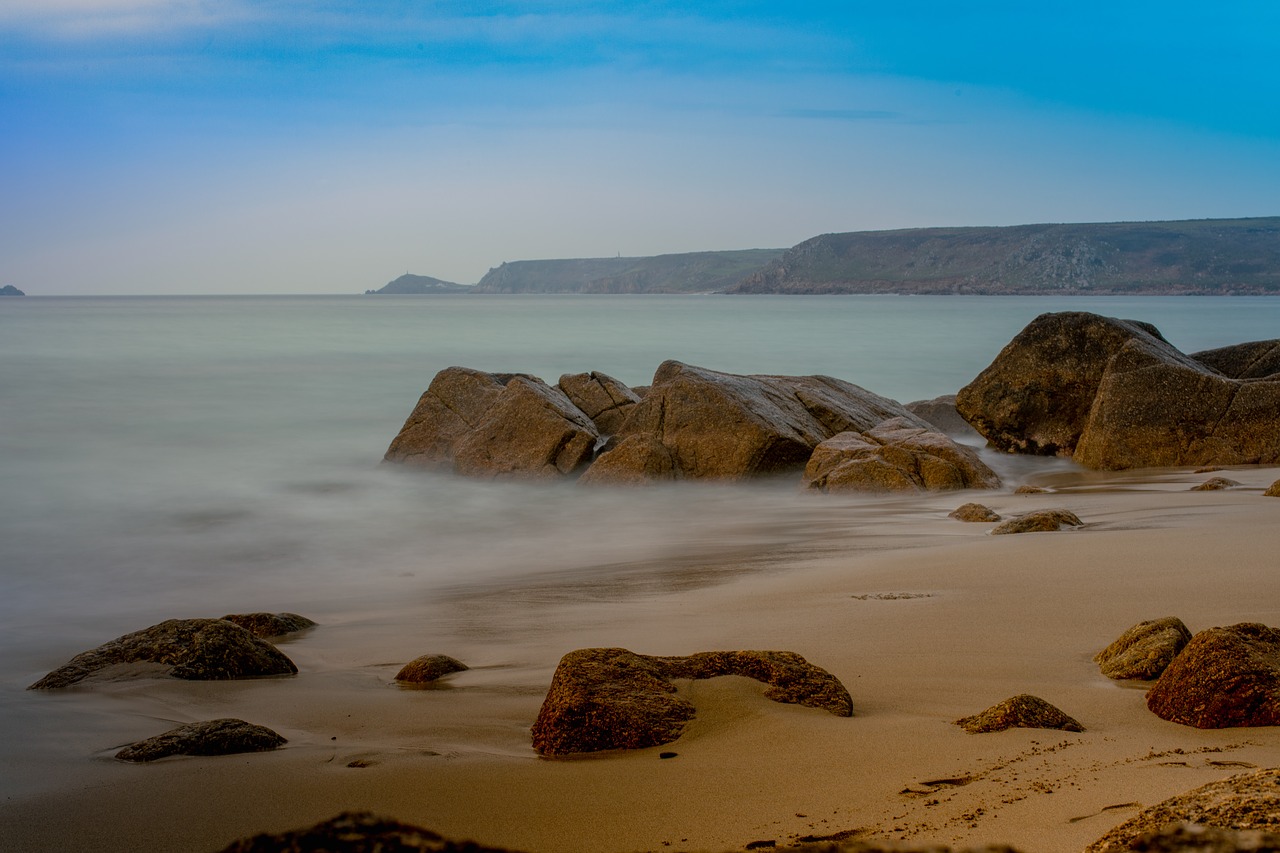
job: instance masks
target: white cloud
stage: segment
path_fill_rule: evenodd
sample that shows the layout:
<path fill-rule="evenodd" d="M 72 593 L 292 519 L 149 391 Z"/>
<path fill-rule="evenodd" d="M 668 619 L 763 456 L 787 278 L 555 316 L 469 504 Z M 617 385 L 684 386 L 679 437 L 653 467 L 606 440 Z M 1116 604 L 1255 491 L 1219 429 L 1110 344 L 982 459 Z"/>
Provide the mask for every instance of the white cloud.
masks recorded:
<path fill-rule="evenodd" d="M 235 0 L 105 0 L 5 0 L 0 6 L 0 29 L 18 30 L 45 37 L 80 39 L 142 35 L 178 30 L 205 28 L 248 17 L 248 9 Z"/>

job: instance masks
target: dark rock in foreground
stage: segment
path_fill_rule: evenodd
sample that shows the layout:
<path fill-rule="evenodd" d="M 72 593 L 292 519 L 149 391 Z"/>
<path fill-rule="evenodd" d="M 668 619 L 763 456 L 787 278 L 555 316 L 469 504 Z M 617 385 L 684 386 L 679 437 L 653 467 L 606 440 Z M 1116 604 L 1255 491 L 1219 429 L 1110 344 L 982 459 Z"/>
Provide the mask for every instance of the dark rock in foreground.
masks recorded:
<path fill-rule="evenodd" d="M 948 514 L 948 517 L 961 521 L 974 523 L 987 522 L 996 522 L 1001 520 L 1001 516 L 989 508 L 982 504 L 970 502 L 962 505 Z"/>
<path fill-rule="evenodd" d="M 986 733 L 1003 731 L 1013 727 L 1054 729 L 1081 733 L 1084 729 L 1080 723 L 1043 699 L 1027 694 L 1022 694 L 1007 699 L 976 715 L 959 719 L 954 722 L 970 733 Z"/>
<path fill-rule="evenodd" d="M 223 616 L 222 619 L 232 622 L 248 630 L 256 636 L 264 639 L 289 634 L 313 627 L 317 624 L 312 620 L 297 614 L 285 612 L 277 613 L 256 612 L 247 614 L 231 614 Z"/>
<path fill-rule="evenodd" d="M 174 755 L 211 756 L 273 750 L 287 742 L 282 736 L 268 728 L 233 718 L 225 718 L 187 724 L 148 739 L 132 744 L 116 753 L 116 759 L 134 762 L 147 762 Z"/>
<path fill-rule="evenodd" d="M 1165 617 L 1160 619 L 1140 622 L 1126 630 L 1123 634 L 1094 657 L 1102 674 L 1116 680 L 1138 679 L 1151 680 L 1158 678 L 1182 649 L 1187 645 L 1193 635 L 1178 617 Z"/>
<path fill-rule="evenodd" d="M 820 708 L 839 716 L 852 716 L 852 699 L 837 678 L 794 653 L 782 651 L 748 651 L 704 652 L 685 657 L 659 657 L 642 655 L 620 648 L 594 648 L 572 651 L 561 660 L 532 730 L 533 746 L 542 755 L 559 755 L 617 749 L 636 749 L 668 743 L 679 737 L 686 722 L 696 714 L 693 705 L 676 694 L 672 679 L 701 679 L 727 675 L 745 676 L 771 685 L 764 695 L 775 701 Z"/>
<path fill-rule="evenodd" d="M 265 833 L 238 841 L 225 848 L 221 853 L 516 853 L 505 848 L 488 847 L 471 842 L 453 842 L 427 829 L 376 816 L 367 812 L 344 812 L 336 817 L 310 827 L 274 835 Z"/>
<path fill-rule="evenodd" d="M 1266 769 L 1210 783 L 1151 806 L 1108 832 L 1087 848 L 1085 853 L 1119 853 L 1132 850 L 1213 853 L 1229 851 L 1280 851 L 1280 769 Z"/>
<path fill-rule="evenodd" d="M 1149 709 L 1163 719 L 1200 728 L 1218 728 L 1280 725 L 1280 630 L 1256 623 L 1242 623 L 1232 626 L 1207 629 L 1196 634 L 1165 670 L 1146 696 Z"/>
<path fill-rule="evenodd" d="M 433 682 L 446 675 L 468 670 L 468 666 L 450 656 L 438 654 L 431 654 L 421 656 L 409 662 L 394 677 L 397 682 L 416 683 L 426 683 Z"/>
<path fill-rule="evenodd" d="M 974 450 L 957 443 L 941 432 L 919 427 L 901 418 L 894 418 L 864 432 L 842 432 L 820 443 L 814 450 L 805 468 L 803 481 L 806 488 L 819 491 L 858 491 L 881 492 L 931 490 L 991 489 L 1000 487 L 1000 479 L 978 456 Z"/>
<path fill-rule="evenodd" d="M 990 532 L 994 535 L 1034 532 L 1049 532 L 1061 530 L 1065 527 L 1079 527 L 1084 524 L 1074 513 L 1063 509 L 1043 509 L 1030 512 L 1005 521 Z"/>
<path fill-rule="evenodd" d="M 167 667 L 169 676 L 191 680 L 224 680 L 258 676 L 296 674 L 296 666 L 278 649 L 239 626 L 221 619 L 188 619 L 166 621 L 141 631 L 124 635 L 97 648 L 80 654 L 32 685 L 28 689 L 46 689 L 67 687 L 110 667 L 122 664 L 151 663 Z"/>

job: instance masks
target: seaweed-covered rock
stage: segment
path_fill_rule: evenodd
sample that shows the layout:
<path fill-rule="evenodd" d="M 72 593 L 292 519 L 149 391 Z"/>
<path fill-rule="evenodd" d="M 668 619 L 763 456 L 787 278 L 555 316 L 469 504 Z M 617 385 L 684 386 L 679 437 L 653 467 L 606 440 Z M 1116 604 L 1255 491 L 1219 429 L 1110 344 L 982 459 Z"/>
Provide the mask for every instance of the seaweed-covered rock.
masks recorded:
<path fill-rule="evenodd" d="M 617 432 L 631 407 L 640 402 L 641 398 L 622 382 L 606 374 L 594 371 L 587 373 L 561 375 L 557 385 L 575 406 L 589 417 L 602 435 L 611 435 Z"/>
<path fill-rule="evenodd" d="M 433 682 L 446 675 L 468 670 L 468 666 L 450 656 L 439 654 L 427 654 L 419 657 L 411 661 L 400 670 L 395 677 L 396 682 L 415 683 L 426 683 Z"/>
<path fill-rule="evenodd" d="M 28 689 L 49 689 L 69 686 L 111 667 L 122 664 L 151 663 L 166 667 L 170 676 L 192 680 L 223 680 L 258 676 L 296 674 L 297 669 L 290 659 L 273 646 L 240 626 L 222 619 L 169 620 L 139 631 L 124 635 L 92 650 L 79 654 L 32 685 Z"/>
<path fill-rule="evenodd" d="M 1237 481 L 1223 477 L 1213 477 L 1195 486 L 1191 487 L 1190 491 L 1213 491 L 1230 489 L 1242 485 Z"/>
<path fill-rule="evenodd" d="M 116 759 L 134 762 L 147 762 L 174 755 L 212 756 L 272 750 L 287 742 L 285 738 L 268 728 L 233 718 L 225 718 L 208 721 L 190 723 L 128 746 L 116 753 Z"/>
<path fill-rule="evenodd" d="M 562 658 L 532 730 L 533 746 L 542 755 L 558 755 L 616 749 L 637 749 L 675 741 L 695 712 L 693 705 L 677 695 L 672 679 L 701 679 L 733 674 L 748 677 L 770 684 L 765 696 L 776 701 L 824 709 L 838 716 L 852 716 L 852 699 L 837 678 L 794 653 L 782 651 L 740 651 L 706 652 L 684 657 L 645 656 L 620 648 L 591 648 L 570 652 Z"/>
<path fill-rule="evenodd" d="M 1280 769 L 1265 769 L 1209 783 L 1151 806 L 1108 832 L 1088 847 L 1084 853 L 1120 853 L 1124 851 L 1179 851 L 1183 853 L 1226 853 L 1230 851 L 1280 851 Z"/>
<path fill-rule="evenodd" d="M 1218 728 L 1280 725 L 1280 630 L 1257 623 L 1240 623 L 1233 626 L 1213 628 L 1197 633 L 1169 665 L 1147 694 L 1148 709 L 1163 719 L 1200 728 Z"/>
<path fill-rule="evenodd" d="M 985 733 L 1003 731 L 1014 727 L 1053 729 L 1075 732 L 1085 731 L 1081 724 L 1048 702 L 1033 695 L 1021 694 L 1005 700 L 976 715 L 959 719 L 954 722 L 970 733 Z"/>
<path fill-rule="evenodd" d="M 229 614 L 221 618 L 241 626 L 260 638 L 268 638 L 285 635 L 316 626 L 313 620 L 293 613 L 285 612 L 277 613 L 256 612 L 247 614 Z"/>
<path fill-rule="evenodd" d="M 893 418 L 861 433 L 850 431 L 840 433 L 818 444 L 805 467 L 804 484 L 806 488 L 825 492 L 838 491 L 896 491 L 982 489 L 999 488 L 1000 478 L 981 460 L 973 449 L 959 444 L 939 431 L 919 427 L 901 418 Z"/>
<path fill-rule="evenodd" d="M 1033 532 L 1049 532 L 1061 530 L 1065 527 L 1078 527 L 1084 524 L 1074 513 L 1064 509 L 1043 509 L 1030 512 L 1005 521 L 992 530 L 991 534 L 1011 534 Z"/>
<path fill-rule="evenodd" d="M 378 817 L 368 812 L 344 812 L 331 819 L 306 828 L 275 834 L 264 833 L 237 841 L 224 849 L 221 853 L 336 853 L 517 853 L 504 848 L 489 847 L 468 841 L 459 842 L 446 839 L 431 830 L 389 819 Z"/>
<path fill-rule="evenodd" d="M 1001 516 L 990 508 L 978 503 L 971 502 L 963 504 L 948 514 L 948 517 L 964 522 L 978 523 L 985 522 L 996 522 L 1001 520 Z"/>
<path fill-rule="evenodd" d="M 1149 680 L 1158 678 L 1193 636 L 1184 623 L 1178 617 L 1166 617 L 1158 619 L 1139 622 L 1128 629 L 1119 637 L 1094 657 L 1103 675 L 1116 680 L 1136 679 Z"/>

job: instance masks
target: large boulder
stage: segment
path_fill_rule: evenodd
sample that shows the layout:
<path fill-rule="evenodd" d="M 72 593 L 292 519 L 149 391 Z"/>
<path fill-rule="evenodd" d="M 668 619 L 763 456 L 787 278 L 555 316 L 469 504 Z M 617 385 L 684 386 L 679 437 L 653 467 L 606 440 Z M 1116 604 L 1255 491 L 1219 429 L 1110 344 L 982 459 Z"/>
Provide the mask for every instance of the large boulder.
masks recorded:
<path fill-rule="evenodd" d="M 1103 675 L 1116 680 L 1138 679 L 1153 680 L 1159 677 L 1190 640 L 1193 635 L 1178 617 L 1165 617 L 1158 619 L 1139 622 L 1128 629 L 1119 637 L 1094 657 Z"/>
<path fill-rule="evenodd" d="M 1280 769 L 1264 769 L 1209 783 L 1151 806 L 1111 830 L 1088 847 L 1084 853 L 1119 853 L 1133 850 L 1214 853 L 1229 851 L 1280 851 Z"/>
<path fill-rule="evenodd" d="M 616 441 L 597 458 L 586 481 L 598 483 L 631 482 L 646 479 L 652 471 L 661 479 L 737 480 L 801 470 L 818 443 L 843 431 L 864 431 L 898 416 L 914 427 L 928 428 L 928 424 L 897 403 L 849 383 L 826 376 L 746 376 L 723 373 L 668 360 L 659 367 L 643 400 L 632 408 L 616 434 Z"/>
<path fill-rule="evenodd" d="M 576 473 L 591 460 L 600 433 L 592 421 L 559 388 L 552 388 L 535 377 L 522 374 L 494 374 L 453 366 L 438 373 L 387 450 L 384 461 L 450 471 L 479 478 L 553 479 Z"/>
<path fill-rule="evenodd" d="M 542 755 L 559 755 L 617 749 L 636 749 L 668 743 L 679 737 L 686 722 L 696 714 L 692 704 L 676 694 L 672 679 L 699 679 L 730 675 L 750 677 L 770 685 L 765 695 L 775 701 L 821 708 L 839 716 L 852 716 L 852 702 L 847 690 L 833 675 L 811 664 L 798 654 L 781 651 L 736 651 L 700 653 L 685 657 L 652 657 L 617 648 L 591 648 L 571 652 L 562 658 L 532 730 L 533 747 Z"/>
<path fill-rule="evenodd" d="M 211 756 L 266 751 L 274 749 L 286 743 L 286 739 L 271 729 L 232 717 L 186 724 L 123 748 L 114 755 L 117 759 L 134 762 L 147 762 L 174 755 Z"/>
<path fill-rule="evenodd" d="M 893 418 L 865 432 L 842 432 L 820 443 L 813 452 L 804 470 L 805 488 L 821 491 L 870 491 L 875 492 L 998 488 L 1001 482 L 998 476 L 982 462 L 974 450 L 959 444 L 939 431 L 919 427 L 900 418 Z"/>
<path fill-rule="evenodd" d="M 640 402 L 640 397 L 619 380 L 600 372 L 561 375 L 558 386 L 573 404 L 593 421 L 601 435 L 612 435 L 617 432 L 631 407 Z"/>
<path fill-rule="evenodd" d="M 75 656 L 70 661 L 31 685 L 28 689 L 49 689 L 69 686 L 109 668 L 124 664 L 150 663 L 166 668 L 169 676 L 191 680 L 225 680 L 259 676 L 296 674 L 297 669 L 290 659 L 269 643 L 236 624 L 222 619 L 166 620 L 143 630 L 124 635 L 103 645 Z"/>
<path fill-rule="evenodd" d="M 1232 626 L 1208 629 L 1197 633 L 1168 666 L 1146 696 L 1149 709 L 1162 719 L 1199 728 L 1218 728 L 1280 725 L 1280 630 L 1256 623 L 1242 623 Z"/>
<path fill-rule="evenodd" d="M 1280 340 L 1265 340 L 1234 345 L 1190 354 L 1192 359 L 1217 371 L 1225 376 L 1236 379 L 1253 379 L 1270 377 L 1280 373 Z"/>

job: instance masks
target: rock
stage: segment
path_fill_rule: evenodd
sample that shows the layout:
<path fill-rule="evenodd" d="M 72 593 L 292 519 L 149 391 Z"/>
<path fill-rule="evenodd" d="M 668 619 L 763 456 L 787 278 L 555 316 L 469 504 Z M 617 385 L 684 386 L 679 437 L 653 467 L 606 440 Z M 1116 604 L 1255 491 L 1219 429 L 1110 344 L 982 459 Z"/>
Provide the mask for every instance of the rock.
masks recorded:
<path fill-rule="evenodd" d="M 1014 490 L 1014 494 L 1020 495 L 1039 494 L 1044 494 L 1049 492 L 1049 490 L 1042 487 L 1029 484 L 1025 484 L 1018 487 Z"/>
<path fill-rule="evenodd" d="M 746 676 L 771 685 L 764 695 L 776 701 L 824 709 L 838 716 L 852 716 L 852 702 L 846 689 L 835 677 L 794 653 L 781 651 L 704 652 L 686 657 L 654 657 L 616 648 L 592 648 L 573 651 L 563 657 L 532 729 L 533 747 L 542 755 L 558 755 L 616 749 L 636 749 L 668 743 L 679 737 L 686 722 L 696 714 L 692 704 L 677 695 L 672 679 L 700 679 L 728 675 Z"/>
<path fill-rule="evenodd" d="M 1212 853 L 1231 851 L 1280 851 L 1280 769 L 1265 769 L 1209 783 L 1151 806 L 1108 832 L 1088 847 L 1084 853 L 1118 853 L 1131 850 Z"/>
<path fill-rule="evenodd" d="M 976 438 L 980 436 L 970 424 L 961 417 L 956 408 L 956 394 L 938 396 L 930 400 L 922 400 L 906 403 L 905 408 L 945 434 L 953 437 Z"/>
<path fill-rule="evenodd" d="M 1079 312 L 1040 315 L 1010 342 L 991 365 L 957 395 L 957 411 L 992 443 L 1006 451 L 1066 456 L 1087 467 L 1110 470 L 1144 467 L 1263 464 L 1280 461 L 1280 433 L 1274 429 L 1275 413 L 1280 406 L 1280 378 L 1235 379 L 1175 349 L 1150 325 Z"/>
<path fill-rule="evenodd" d="M 1158 678 L 1191 638 L 1191 632 L 1178 617 L 1165 617 L 1160 619 L 1144 621 L 1134 625 L 1093 658 L 1098 664 L 1103 675 L 1116 680 L 1134 679 L 1151 680 Z"/>
<path fill-rule="evenodd" d="M 437 833 L 423 828 L 376 816 L 367 812 L 344 812 L 331 819 L 310 827 L 274 835 L 265 833 L 238 841 L 223 849 L 222 853 L 313 853 L 318 850 L 330 853 L 516 853 L 505 849 L 480 845 L 469 841 L 457 842 L 445 839 Z"/>
<path fill-rule="evenodd" d="M 617 432 L 629 409 L 642 399 L 619 380 L 599 372 L 561 375 L 558 386 L 573 404 L 593 421 L 601 435 L 612 435 Z"/>
<path fill-rule="evenodd" d="M 976 715 L 959 719 L 954 722 L 970 733 L 985 733 L 1001 731 L 1016 727 L 1054 729 L 1076 732 L 1084 731 L 1081 724 L 1044 700 L 1028 694 L 1023 694 L 1007 699 Z"/>
<path fill-rule="evenodd" d="M 1195 491 L 1210 491 L 1230 489 L 1242 485 L 1238 482 L 1224 477 L 1213 477 L 1196 486 L 1191 487 L 1190 490 Z"/>
<path fill-rule="evenodd" d="M 522 374 L 491 374 L 453 366 L 437 374 L 385 454 L 384 461 L 450 471 L 479 478 L 555 479 L 573 474 L 590 461 L 599 435 L 594 423 L 557 388 L 551 388 L 537 378 Z"/>
<path fill-rule="evenodd" d="M 122 664 L 151 663 L 167 667 L 167 674 L 177 678 L 196 680 L 223 680 L 258 676 L 296 674 L 296 666 L 275 647 L 234 623 L 219 619 L 169 620 L 140 631 L 124 635 L 95 649 L 79 654 L 32 685 L 28 689 L 49 689 L 69 686 L 110 667 Z"/>
<path fill-rule="evenodd" d="M 1280 725 L 1280 630 L 1256 623 L 1241 623 L 1232 626 L 1213 628 L 1197 633 L 1168 666 L 1146 696 L 1148 708 L 1162 719 L 1203 729 L 1254 726 Z"/>
<path fill-rule="evenodd" d="M 1004 347 L 992 363 L 956 395 L 957 412 L 992 444 L 1003 451 L 1043 455 L 1071 456 L 1087 422 L 1096 392 L 1110 359 L 1134 337 L 1164 343 L 1157 329 L 1149 324 L 1103 317 L 1081 311 L 1041 314 Z"/>
<path fill-rule="evenodd" d="M 134 762 L 147 762 L 174 755 L 211 756 L 272 750 L 287 742 L 285 738 L 268 728 L 233 718 L 215 720 L 186 724 L 154 737 L 132 744 L 116 753 L 116 759 Z"/>
<path fill-rule="evenodd" d="M 297 614 L 285 612 L 275 614 L 262 612 L 245 614 L 231 614 L 223 616 L 222 619 L 232 622 L 248 630 L 256 636 L 262 638 L 281 636 L 316 626 L 314 621 Z"/>
<path fill-rule="evenodd" d="M 1264 496 L 1280 497 L 1280 480 L 1273 482 L 1264 493 Z"/>
<path fill-rule="evenodd" d="M 0 288 L 0 296 L 25 296 L 24 292 L 12 285 L 5 285 Z"/>
<path fill-rule="evenodd" d="M 437 654 L 430 654 L 418 657 L 404 666 L 395 677 L 396 682 L 419 683 L 429 683 L 449 674 L 469 670 L 468 666 L 449 656 Z"/>
<path fill-rule="evenodd" d="M 1043 509 L 1030 512 L 1005 521 L 991 531 L 994 535 L 1034 532 L 1048 532 L 1061 530 L 1065 527 L 1078 527 L 1084 524 L 1073 512 L 1061 509 Z"/>
<path fill-rule="evenodd" d="M 1266 378 L 1280 373 L 1280 340 L 1268 340 L 1240 344 L 1190 354 L 1192 359 L 1215 370 L 1225 376 L 1235 379 L 1251 379 Z"/>
<path fill-rule="evenodd" d="M 965 522 L 995 522 L 1001 520 L 1001 516 L 989 508 L 982 504 L 970 502 L 966 503 L 949 513 L 948 517 Z"/>
<path fill-rule="evenodd" d="M 647 395 L 633 407 L 618 432 L 616 445 L 605 449 L 593 465 L 586 482 L 599 483 L 640 481 L 656 470 L 660 479 L 735 480 L 793 472 L 803 468 L 817 444 L 843 431 L 866 431 L 890 418 L 903 417 L 912 427 L 927 428 L 927 424 L 898 404 L 849 383 L 823 376 L 739 376 L 669 361 L 659 367 Z"/>
<path fill-rule="evenodd" d="M 821 491 L 893 491 L 948 490 L 972 488 L 999 488 L 999 477 L 980 460 L 975 451 L 934 430 L 919 427 L 901 418 L 893 418 L 865 432 L 843 432 L 818 444 L 805 467 L 803 482 L 806 488 Z"/>

